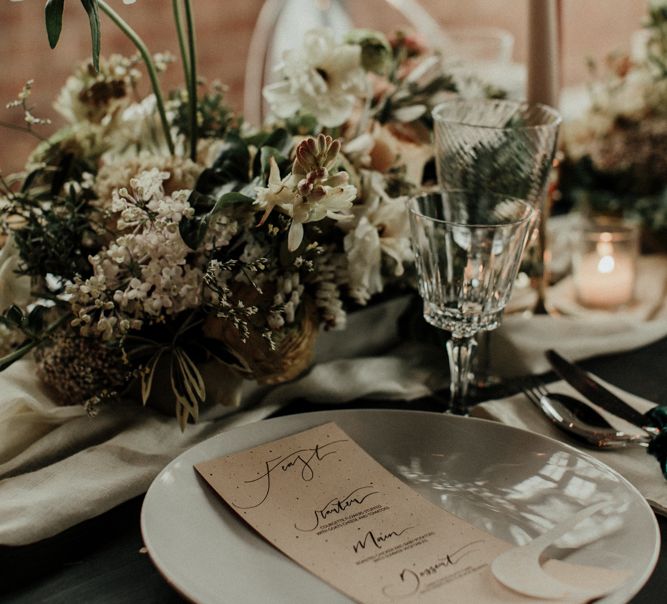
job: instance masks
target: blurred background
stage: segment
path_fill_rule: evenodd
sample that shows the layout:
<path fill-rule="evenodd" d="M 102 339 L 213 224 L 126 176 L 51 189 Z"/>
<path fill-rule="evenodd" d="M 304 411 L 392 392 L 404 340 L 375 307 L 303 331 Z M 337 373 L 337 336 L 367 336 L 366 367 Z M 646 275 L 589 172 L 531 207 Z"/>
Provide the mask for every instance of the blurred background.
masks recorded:
<path fill-rule="evenodd" d="M 15 98 L 26 80 L 34 79 L 32 104 L 36 116 L 53 119 L 53 124 L 40 130 L 45 134 L 62 123 L 50 105 L 75 65 L 90 54 L 90 35 L 86 16 L 78 2 L 66 1 L 62 38 L 54 51 L 49 48 L 44 27 L 44 0 L 0 1 L 0 57 L 2 72 L 0 83 L 0 122 L 18 124 L 22 116 L 19 111 L 5 109 L 5 104 Z M 560 0 L 561 30 L 561 82 L 563 87 L 572 88 L 584 84 L 589 77 L 586 64 L 588 57 L 599 60 L 613 50 L 627 50 L 646 10 L 646 0 Z M 243 111 L 246 64 L 253 34 L 264 0 L 196 0 L 194 6 L 197 28 L 200 75 L 210 80 L 218 80 L 228 86 L 227 101 L 236 110 Z M 514 37 L 510 60 L 515 65 L 525 64 L 527 45 L 528 0 L 422 0 L 419 4 L 447 31 L 455 32 L 463 28 L 491 27 L 506 30 Z M 138 32 L 153 53 L 165 51 L 178 55 L 178 51 L 169 0 L 139 0 L 128 6 L 120 0 L 107 1 Z M 345 7 L 355 25 L 379 29 L 388 33 L 407 24 L 405 18 L 387 2 L 376 0 L 337 2 Z M 0 128 L 0 171 L 10 173 L 20 169 L 35 142 L 29 135 L 6 128 Z M 102 54 L 120 53 L 133 54 L 135 50 L 120 31 L 102 14 Z M 173 63 L 163 77 L 165 91 L 182 81 L 180 66 Z M 310 0 L 312 4 L 326 5 L 333 0 Z"/>

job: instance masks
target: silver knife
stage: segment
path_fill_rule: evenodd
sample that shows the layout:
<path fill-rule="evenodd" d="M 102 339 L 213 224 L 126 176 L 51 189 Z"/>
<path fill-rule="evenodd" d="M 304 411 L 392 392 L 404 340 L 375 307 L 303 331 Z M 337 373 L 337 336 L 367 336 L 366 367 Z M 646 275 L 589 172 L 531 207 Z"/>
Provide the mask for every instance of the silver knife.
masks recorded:
<path fill-rule="evenodd" d="M 583 370 L 565 359 L 553 350 L 548 350 L 545 354 L 550 364 L 557 374 L 579 392 L 585 396 L 592 402 L 620 418 L 648 431 L 653 433 L 655 431 L 647 426 L 647 421 L 644 415 L 614 394 Z"/>

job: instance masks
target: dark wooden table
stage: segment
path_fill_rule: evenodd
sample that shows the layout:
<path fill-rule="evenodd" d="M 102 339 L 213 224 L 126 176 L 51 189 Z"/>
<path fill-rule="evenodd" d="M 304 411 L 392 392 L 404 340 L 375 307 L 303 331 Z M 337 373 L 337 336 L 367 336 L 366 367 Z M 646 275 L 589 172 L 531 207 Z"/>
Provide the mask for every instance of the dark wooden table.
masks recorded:
<path fill-rule="evenodd" d="M 143 498 L 139 497 L 123 504 L 104 514 L 74 527 L 57 536 L 29 546 L 14 548 L 0 548 L 0 601 L 19 604 L 48 603 L 76 604 L 155 603 L 166 604 L 184 601 L 158 573 L 145 552 L 139 527 L 139 517 Z M 636 351 L 589 360 L 581 365 L 608 381 L 655 402 L 667 404 L 667 338 Z M 658 517 L 663 544 L 658 564 L 649 581 L 631 602 L 635 604 L 656 604 L 667 600 L 667 517 Z M 290 406 L 285 413 L 316 410 L 304 400 Z M 397 407 L 396 403 L 359 401 L 357 407 Z M 425 398 L 418 407 L 427 410 L 436 410 L 437 401 Z M 656 463 L 648 457 L 646 463 Z M 410 408 L 418 408 L 411 402 Z"/>

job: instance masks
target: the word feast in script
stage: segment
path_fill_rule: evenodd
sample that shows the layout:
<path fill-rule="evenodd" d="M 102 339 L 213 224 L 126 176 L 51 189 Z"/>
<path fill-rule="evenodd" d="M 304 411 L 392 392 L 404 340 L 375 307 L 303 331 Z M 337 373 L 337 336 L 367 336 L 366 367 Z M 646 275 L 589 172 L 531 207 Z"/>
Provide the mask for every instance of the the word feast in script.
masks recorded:
<path fill-rule="evenodd" d="M 196 464 L 196 470 L 237 514 L 272 544 L 299 564 L 354 600 L 366 603 L 415 602 L 437 603 L 538 602 L 504 587 L 493 578 L 489 567 L 494 558 L 512 546 L 477 528 L 430 502 L 385 469 L 332 422 L 300 433 L 235 454 Z"/>

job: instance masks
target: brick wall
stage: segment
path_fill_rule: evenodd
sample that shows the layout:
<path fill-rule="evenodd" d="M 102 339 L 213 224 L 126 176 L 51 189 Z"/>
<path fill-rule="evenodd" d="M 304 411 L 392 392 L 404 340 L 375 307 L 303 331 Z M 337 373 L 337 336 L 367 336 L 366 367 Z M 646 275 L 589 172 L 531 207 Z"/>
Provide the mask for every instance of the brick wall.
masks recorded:
<path fill-rule="evenodd" d="M 18 116 L 4 109 L 5 102 L 13 99 L 27 78 L 35 79 L 33 102 L 37 115 L 54 118 L 54 128 L 58 119 L 49 106 L 74 64 L 89 54 L 89 32 L 86 16 L 79 3 L 72 0 L 65 2 L 65 15 L 62 38 L 56 51 L 49 50 L 43 23 L 44 0 L 25 0 L 15 3 L 8 0 L 0 0 L 0 121 L 16 122 Z M 193 0 L 198 30 L 199 71 L 208 79 L 218 79 L 229 86 L 228 101 L 238 110 L 242 109 L 244 71 L 251 33 L 264 0 Z M 563 36 L 564 49 L 564 78 L 566 84 L 580 81 L 584 76 L 584 56 L 599 56 L 604 52 L 627 44 L 631 32 L 637 27 L 645 5 L 644 0 L 562 0 L 565 25 Z M 515 60 L 525 61 L 526 38 L 525 33 L 526 0 L 422 0 L 423 5 L 444 25 L 491 25 L 511 30 L 516 37 Z M 137 0 L 134 5 L 126 6 L 119 0 L 107 0 L 142 36 L 152 51 L 168 50 L 178 55 L 171 14 L 171 0 Z M 347 5 L 359 23 L 389 31 L 401 23 L 401 16 L 378 0 L 348 0 Z M 0 128 L 0 168 L 5 173 L 19 169 L 35 141 L 30 136 L 10 130 Z M 106 55 L 112 52 L 133 53 L 133 48 L 120 32 L 102 15 L 102 50 Z M 164 78 L 166 90 L 180 80 L 180 67 L 174 63 Z"/>

